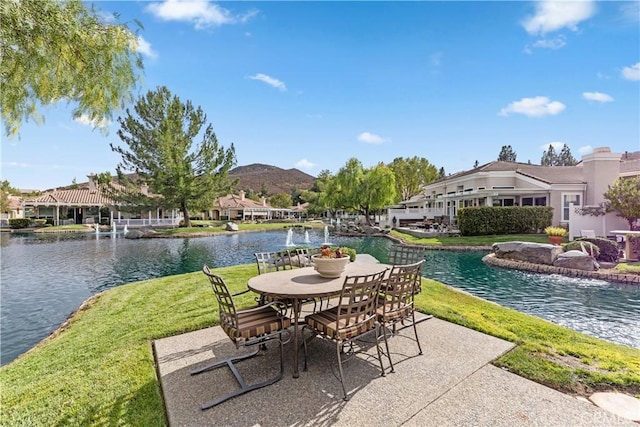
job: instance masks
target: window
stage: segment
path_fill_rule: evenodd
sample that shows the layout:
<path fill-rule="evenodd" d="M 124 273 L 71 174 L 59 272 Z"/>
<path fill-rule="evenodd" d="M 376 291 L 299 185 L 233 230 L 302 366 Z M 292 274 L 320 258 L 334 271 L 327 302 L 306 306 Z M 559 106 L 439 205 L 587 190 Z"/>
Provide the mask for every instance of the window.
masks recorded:
<path fill-rule="evenodd" d="M 574 207 L 581 207 L 581 195 L 576 193 L 574 194 L 563 194 L 562 197 L 563 202 L 562 206 L 563 208 L 561 222 L 569 222 L 569 205 L 574 203 Z"/>
<path fill-rule="evenodd" d="M 501 207 L 508 206 L 515 206 L 513 198 L 504 198 L 500 199 L 493 199 L 493 205 L 494 207 L 499 206 L 503 206 Z"/>
<path fill-rule="evenodd" d="M 546 197 L 525 197 L 521 198 L 521 205 L 524 206 L 546 206 Z"/>

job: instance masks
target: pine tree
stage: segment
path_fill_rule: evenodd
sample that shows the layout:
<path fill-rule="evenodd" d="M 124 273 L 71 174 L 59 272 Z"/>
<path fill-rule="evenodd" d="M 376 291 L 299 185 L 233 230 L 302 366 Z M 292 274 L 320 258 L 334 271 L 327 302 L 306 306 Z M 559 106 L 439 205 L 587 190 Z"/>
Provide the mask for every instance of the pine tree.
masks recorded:
<path fill-rule="evenodd" d="M 557 164 L 559 166 L 574 166 L 577 162 L 575 158 L 573 157 L 569 148 L 565 143 L 559 154 Z"/>
<path fill-rule="evenodd" d="M 557 156 L 557 155 L 554 148 L 550 143 L 548 150 L 544 151 L 544 152 L 541 159 L 541 165 L 544 166 L 554 166 L 556 162 Z"/>
<path fill-rule="evenodd" d="M 124 190 L 115 189 L 111 186 L 106 186 L 105 190 L 113 200 L 136 206 L 156 204 L 169 209 L 180 209 L 184 217 L 185 227 L 190 227 L 189 210 L 200 211 L 210 208 L 217 198 L 228 193 L 234 184 L 228 177 L 228 171 L 235 163 L 235 150 L 232 143 L 228 150 L 219 145 L 211 124 L 206 124 L 207 117 L 200 107 L 194 107 L 190 101 L 183 103 L 164 86 L 150 92 L 135 103 L 134 112 L 126 110 L 126 117 L 117 119 L 121 127 L 117 134 L 129 148 L 111 145 L 112 150 L 122 155 L 122 160 L 117 167 L 118 183 L 124 186 Z M 140 190 L 142 185 L 147 185 L 151 193 L 162 197 L 150 197 Z M 135 172 L 135 181 L 124 172 Z M 101 184 L 106 180 L 100 179 Z"/>
<path fill-rule="evenodd" d="M 500 161 L 512 162 L 516 162 L 516 153 L 515 153 L 510 145 L 506 145 L 508 146 L 503 146 L 501 150 L 497 160 Z"/>

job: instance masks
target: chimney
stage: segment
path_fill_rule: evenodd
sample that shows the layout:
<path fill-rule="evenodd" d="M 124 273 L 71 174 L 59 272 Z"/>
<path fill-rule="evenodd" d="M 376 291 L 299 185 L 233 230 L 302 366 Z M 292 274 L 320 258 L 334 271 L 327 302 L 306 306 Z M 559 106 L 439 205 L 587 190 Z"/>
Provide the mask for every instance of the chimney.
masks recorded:
<path fill-rule="evenodd" d="M 140 190 L 141 194 L 145 195 L 145 196 L 149 194 L 149 186 L 147 184 L 143 184 L 140 188 Z"/>
<path fill-rule="evenodd" d="M 91 174 L 87 175 L 88 179 L 88 187 L 90 192 L 95 192 L 97 191 L 96 176 L 94 173 L 89 173 Z"/>
<path fill-rule="evenodd" d="M 245 192 L 241 190 L 239 194 L 240 196 L 240 200 L 243 201 L 245 200 Z"/>
<path fill-rule="evenodd" d="M 619 176 L 620 170 L 620 161 L 623 154 L 617 153 L 612 153 L 609 147 L 594 148 L 593 153 L 582 156 L 583 168 L 583 180 L 587 184 L 585 198 L 582 205 L 593 206 L 598 205 L 604 201 L 603 194 L 607 191 L 608 187 Z"/>
<path fill-rule="evenodd" d="M 266 204 L 266 199 L 263 195 L 263 197 L 261 197 L 262 206 L 265 207 L 266 207 L 267 203 Z"/>

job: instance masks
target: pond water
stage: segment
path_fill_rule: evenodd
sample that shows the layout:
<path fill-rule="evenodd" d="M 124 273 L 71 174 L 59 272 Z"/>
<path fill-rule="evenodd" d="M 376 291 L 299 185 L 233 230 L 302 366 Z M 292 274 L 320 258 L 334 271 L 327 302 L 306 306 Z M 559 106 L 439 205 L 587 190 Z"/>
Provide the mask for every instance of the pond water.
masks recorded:
<path fill-rule="evenodd" d="M 0 233 L 1 259 L 0 364 L 6 364 L 32 347 L 58 327 L 85 300 L 92 295 L 115 286 L 146 279 L 199 271 L 204 263 L 214 267 L 254 263 L 253 252 L 286 249 L 287 231 L 228 234 L 210 237 L 132 240 L 123 238 L 122 234 L 59 234 L 53 235 Z M 640 327 L 636 320 L 640 314 L 640 287 L 611 284 L 607 282 L 533 274 L 487 267 L 481 260 L 483 253 L 470 253 L 430 251 L 424 275 L 498 303 L 604 339 L 640 348 Z M 345 237 L 331 235 L 329 239 L 332 244 L 354 247 L 360 253 L 369 253 L 385 263 L 391 241 L 385 238 Z M 308 243 L 303 229 L 295 229 L 292 238 L 294 245 L 320 246 L 325 240 L 323 229 L 308 230 Z"/>

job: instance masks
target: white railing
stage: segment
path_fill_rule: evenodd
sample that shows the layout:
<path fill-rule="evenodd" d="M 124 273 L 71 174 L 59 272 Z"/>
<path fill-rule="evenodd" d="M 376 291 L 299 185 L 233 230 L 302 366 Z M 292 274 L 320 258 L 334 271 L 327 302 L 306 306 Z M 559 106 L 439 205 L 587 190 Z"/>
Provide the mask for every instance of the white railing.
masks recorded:
<path fill-rule="evenodd" d="M 144 219 L 113 219 L 112 223 L 114 223 L 119 226 L 122 226 L 126 225 L 130 227 L 160 226 L 178 226 L 180 222 L 180 218 L 148 218 Z"/>
<path fill-rule="evenodd" d="M 398 221 L 402 219 L 402 220 L 409 219 L 421 220 L 425 218 L 428 219 L 433 219 L 437 216 L 441 216 L 445 215 L 444 210 L 439 208 L 408 208 L 404 209 L 388 209 L 387 216 L 392 219 L 395 216 Z"/>

